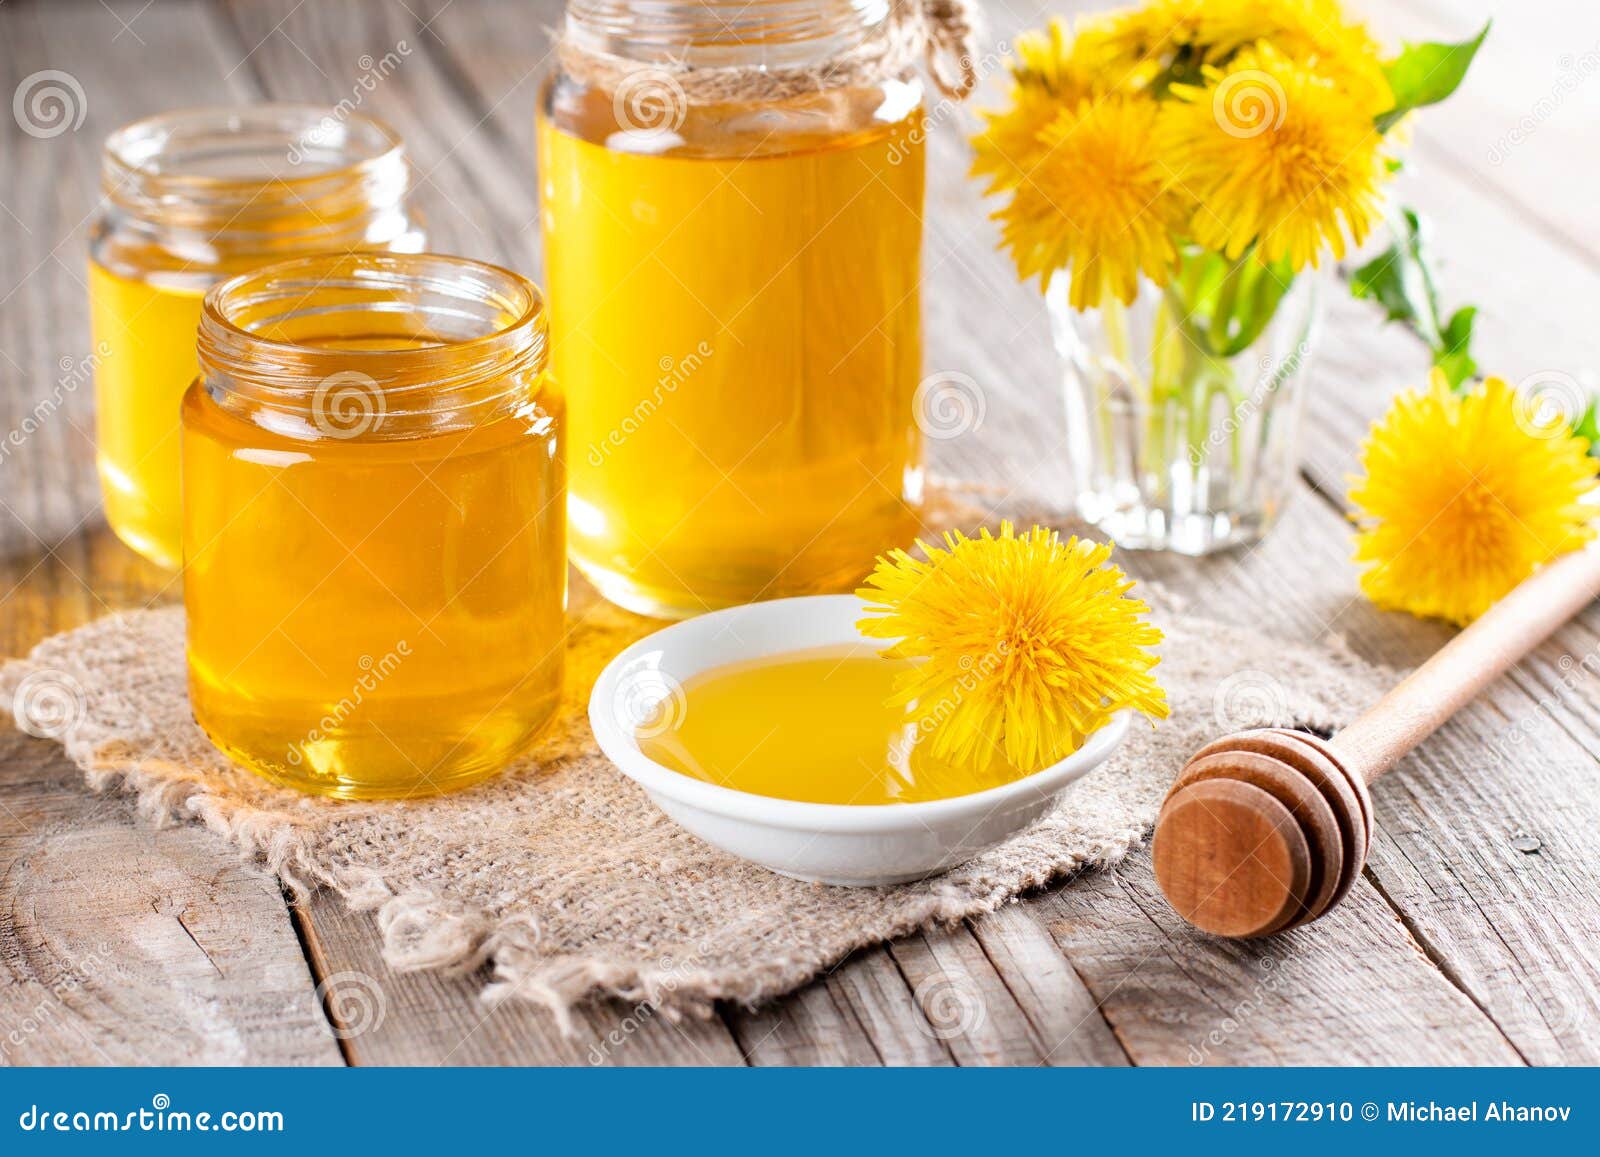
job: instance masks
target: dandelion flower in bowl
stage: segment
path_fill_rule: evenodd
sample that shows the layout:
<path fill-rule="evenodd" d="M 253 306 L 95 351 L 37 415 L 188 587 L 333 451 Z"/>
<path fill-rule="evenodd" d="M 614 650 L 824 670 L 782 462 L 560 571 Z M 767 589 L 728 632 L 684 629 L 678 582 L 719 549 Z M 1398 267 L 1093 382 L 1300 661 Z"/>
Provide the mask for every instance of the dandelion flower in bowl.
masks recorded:
<path fill-rule="evenodd" d="M 897 640 L 885 654 L 921 661 L 901 678 L 896 701 L 938 706 L 939 722 L 929 737 L 939 758 L 974 762 L 1001 750 L 1016 769 L 1034 770 L 1066 757 L 1122 709 L 1133 708 L 1156 720 L 1168 715 L 1166 696 L 1151 674 L 1160 659 L 1149 651 L 1163 636 L 1145 620 L 1149 606 L 1128 594 L 1135 583 L 1110 561 L 1109 546 L 1035 527 L 1018 536 L 1008 521 L 997 536 L 985 530 L 975 539 L 956 532 L 945 534 L 943 547 L 920 543 L 925 561 L 898 549 L 881 559 L 860 594 L 870 612 L 857 626 L 868 637 Z"/>

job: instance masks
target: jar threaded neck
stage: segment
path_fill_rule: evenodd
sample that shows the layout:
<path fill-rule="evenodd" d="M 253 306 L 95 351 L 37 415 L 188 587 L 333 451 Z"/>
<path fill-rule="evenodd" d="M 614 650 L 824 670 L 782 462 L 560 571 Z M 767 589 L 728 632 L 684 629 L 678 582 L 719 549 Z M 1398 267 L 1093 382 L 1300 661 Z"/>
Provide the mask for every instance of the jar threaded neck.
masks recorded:
<path fill-rule="evenodd" d="M 386 244 L 410 228 L 403 209 L 411 184 L 410 166 L 399 136 L 382 122 L 340 107 L 266 103 L 254 106 L 188 109 L 128 124 L 108 138 L 102 155 L 101 184 L 109 204 L 145 233 L 172 239 L 173 247 L 202 246 L 230 252 L 290 252 L 312 246 L 333 248 Z"/>
<path fill-rule="evenodd" d="M 547 359 L 547 323 L 542 295 L 531 281 L 497 266 L 452 256 L 358 253 L 320 256 L 279 263 L 219 284 L 206 295 L 197 344 L 202 379 L 216 404 L 290 436 L 391 439 L 432 435 L 486 424 L 517 412 L 538 394 Z"/>

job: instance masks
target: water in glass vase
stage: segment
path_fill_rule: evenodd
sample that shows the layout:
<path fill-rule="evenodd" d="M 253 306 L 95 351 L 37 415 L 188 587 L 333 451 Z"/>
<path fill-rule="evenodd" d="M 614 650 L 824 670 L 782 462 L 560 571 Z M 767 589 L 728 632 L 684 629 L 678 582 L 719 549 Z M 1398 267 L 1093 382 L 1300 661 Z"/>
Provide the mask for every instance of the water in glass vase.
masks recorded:
<path fill-rule="evenodd" d="M 1233 263 L 1205 254 L 1186 258 L 1183 271 L 1165 290 L 1145 281 L 1131 306 L 1110 300 L 1097 310 L 1077 311 L 1068 306 L 1065 278 L 1054 281 L 1046 294 L 1057 349 L 1063 360 L 1066 416 L 1077 512 L 1120 546 L 1200 555 L 1259 540 L 1280 514 L 1297 466 L 1297 426 L 1320 317 L 1318 277 L 1310 270 L 1290 279 L 1283 271 L 1247 260 Z"/>

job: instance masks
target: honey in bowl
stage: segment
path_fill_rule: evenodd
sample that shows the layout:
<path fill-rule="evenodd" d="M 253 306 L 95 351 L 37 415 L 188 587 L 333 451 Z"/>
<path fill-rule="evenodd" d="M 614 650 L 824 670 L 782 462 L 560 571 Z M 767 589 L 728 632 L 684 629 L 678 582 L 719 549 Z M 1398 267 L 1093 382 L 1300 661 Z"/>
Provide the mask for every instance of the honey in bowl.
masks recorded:
<path fill-rule="evenodd" d="M 691 679 L 635 730 L 642 752 L 656 763 L 700 780 L 747 793 L 795 801 L 847 805 L 877 805 L 926 801 L 964 795 L 1003 785 L 1025 775 L 994 748 L 972 765 L 937 759 L 927 736 L 954 704 L 891 705 L 897 675 L 912 666 L 913 660 L 887 658 L 871 647 L 858 644 L 804 650 L 716 668 Z"/>

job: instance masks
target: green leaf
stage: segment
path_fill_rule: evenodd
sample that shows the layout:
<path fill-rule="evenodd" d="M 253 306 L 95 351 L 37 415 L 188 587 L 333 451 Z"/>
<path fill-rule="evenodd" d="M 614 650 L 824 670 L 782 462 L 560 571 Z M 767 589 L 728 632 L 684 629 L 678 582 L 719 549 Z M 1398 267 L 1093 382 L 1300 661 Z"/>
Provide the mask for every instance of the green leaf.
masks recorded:
<path fill-rule="evenodd" d="M 1477 375 L 1478 366 L 1470 351 L 1476 314 L 1476 307 L 1468 306 L 1457 309 L 1442 331 L 1440 344 L 1434 351 L 1434 364 L 1445 372 L 1452 388 L 1459 389 Z"/>
<path fill-rule="evenodd" d="M 1425 257 L 1425 225 L 1414 210 L 1402 207 L 1392 227 L 1395 237 L 1390 247 L 1350 275 L 1351 293 L 1358 299 L 1374 300 L 1385 309 L 1387 320 L 1403 322 L 1411 327 L 1434 349 L 1439 345 L 1438 303 L 1430 266 Z"/>
<path fill-rule="evenodd" d="M 1460 388 L 1474 377 L 1478 368 L 1471 351 L 1477 309 L 1471 306 L 1461 307 L 1445 318 L 1439 299 L 1427 241 L 1427 227 L 1415 211 L 1403 207 L 1391 227 L 1395 239 L 1387 250 L 1349 275 L 1350 290 L 1355 298 L 1374 301 L 1385 310 L 1387 319 L 1405 324 L 1430 350 L 1433 364 L 1444 371 L 1453 388 Z"/>
<path fill-rule="evenodd" d="M 1449 97 L 1462 82 L 1478 50 L 1490 30 L 1489 22 L 1474 39 L 1455 44 L 1432 42 L 1404 45 L 1400 54 L 1383 66 L 1395 101 L 1395 107 L 1375 118 L 1379 132 L 1386 132 L 1412 110 L 1437 103 Z"/>
<path fill-rule="evenodd" d="M 1589 441 L 1589 455 L 1600 458 L 1600 398 L 1591 398 L 1583 414 L 1573 426 L 1573 433 Z"/>

